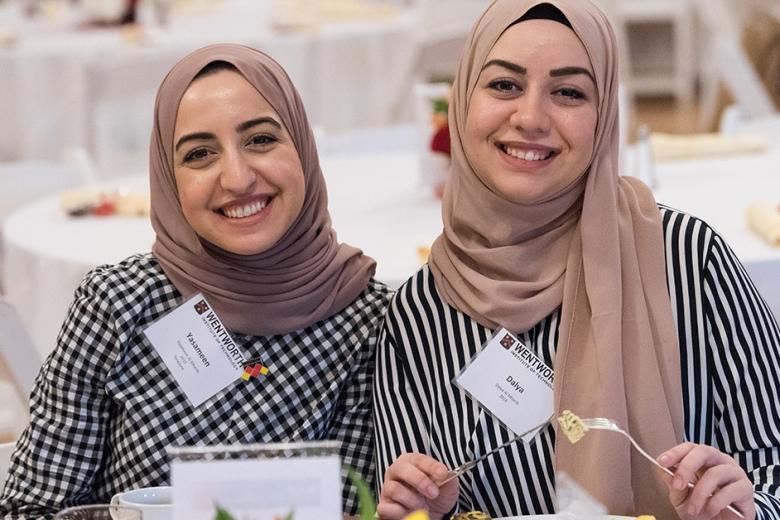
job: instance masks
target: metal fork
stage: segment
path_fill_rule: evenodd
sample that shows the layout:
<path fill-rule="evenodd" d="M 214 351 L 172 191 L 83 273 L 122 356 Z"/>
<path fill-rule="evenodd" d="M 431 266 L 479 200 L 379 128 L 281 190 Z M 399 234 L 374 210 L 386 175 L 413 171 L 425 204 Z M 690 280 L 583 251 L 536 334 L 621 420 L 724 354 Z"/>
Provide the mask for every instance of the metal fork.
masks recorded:
<path fill-rule="evenodd" d="M 528 430 L 516 435 L 508 441 L 470 461 L 467 462 L 449 471 L 445 479 L 437 483 L 438 487 L 471 470 L 484 460 L 499 451 L 512 444 L 526 435 L 546 425 L 552 417 L 551 417 L 541 423 L 536 425 Z"/>
<path fill-rule="evenodd" d="M 619 433 L 623 435 L 630 441 L 634 448 L 648 460 L 654 464 L 670 476 L 674 476 L 674 473 L 669 469 L 661 465 L 638 444 L 631 435 L 619 427 L 613 420 L 605 418 L 586 418 L 581 420 L 588 429 L 598 429 L 611 431 Z M 736 509 L 730 505 L 726 508 L 740 518 L 745 517 Z M 689 482 L 687 487 L 693 488 L 694 484 Z"/>

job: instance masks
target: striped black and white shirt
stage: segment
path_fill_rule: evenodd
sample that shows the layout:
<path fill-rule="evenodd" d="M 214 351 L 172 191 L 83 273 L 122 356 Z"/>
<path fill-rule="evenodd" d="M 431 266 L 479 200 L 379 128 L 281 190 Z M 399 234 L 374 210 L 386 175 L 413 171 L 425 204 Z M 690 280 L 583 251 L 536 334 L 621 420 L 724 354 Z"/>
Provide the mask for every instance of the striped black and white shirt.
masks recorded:
<path fill-rule="evenodd" d="M 705 222 L 670 208 L 661 207 L 665 242 L 667 282 L 677 326 L 680 350 L 686 439 L 690 441 L 711 445 L 736 458 L 754 483 L 759 518 L 780 518 L 780 331 L 773 316 L 728 245 Z M 400 288 L 390 306 L 378 347 L 374 405 L 377 439 L 377 470 L 380 486 L 387 467 L 404 452 L 425 453 L 453 468 L 513 438 L 513 434 L 450 382 L 494 333 L 443 302 L 427 265 Z M 461 477 L 459 507 L 464 510 L 482 510 L 496 516 L 554 513 L 555 483 L 553 462 L 554 430 L 550 424 L 530 444 L 514 443 Z M 561 308 L 528 331 L 517 336 L 551 367 L 555 356 Z"/>
<path fill-rule="evenodd" d="M 237 380 L 195 409 L 142 331 L 184 301 L 151 255 L 136 255 L 116 265 L 99 267 L 87 275 L 76 294 L 53 353 L 49 356 L 35 382 L 31 397 L 31 421 L 18 442 L 0 501 L 0 518 L 48 516 L 68 506 L 90 503 L 108 503 L 113 494 L 130 489 L 169 483 L 169 468 L 165 446 L 185 446 L 331 439 L 341 441 L 341 460 L 370 482 L 374 481 L 371 406 L 371 390 L 377 332 L 392 292 L 375 280 L 345 309 L 304 329 L 287 334 L 263 337 L 232 335 L 245 358 L 259 358 L 269 369 L 268 374 L 248 381 Z M 358 511 L 355 490 L 348 484 L 344 490 L 344 512 Z"/>

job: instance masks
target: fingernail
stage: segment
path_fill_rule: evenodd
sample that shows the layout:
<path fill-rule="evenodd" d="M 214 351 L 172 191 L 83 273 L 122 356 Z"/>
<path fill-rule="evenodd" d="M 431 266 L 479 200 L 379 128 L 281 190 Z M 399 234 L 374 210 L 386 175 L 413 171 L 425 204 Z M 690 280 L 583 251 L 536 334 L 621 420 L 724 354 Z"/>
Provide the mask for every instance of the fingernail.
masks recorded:
<path fill-rule="evenodd" d="M 657 459 L 659 463 L 664 464 L 669 458 L 670 457 L 666 454 L 662 454 Z"/>
<path fill-rule="evenodd" d="M 436 498 L 438 496 L 439 492 L 438 487 L 432 485 L 427 488 L 427 496 L 432 499 Z"/>

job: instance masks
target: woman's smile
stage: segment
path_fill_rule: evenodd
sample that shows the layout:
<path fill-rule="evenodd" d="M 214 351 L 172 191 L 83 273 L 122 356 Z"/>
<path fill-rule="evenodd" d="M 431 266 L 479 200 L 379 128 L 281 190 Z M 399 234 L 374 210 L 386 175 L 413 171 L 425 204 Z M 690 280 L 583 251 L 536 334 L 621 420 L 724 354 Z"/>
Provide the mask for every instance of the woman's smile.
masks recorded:
<path fill-rule="evenodd" d="M 543 169 L 552 163 L 559 153 L 561 149 L 535 144 L 508 142 L 496 142 L 496 147 L 503 160 L 507 162 L 510 168 L 514 168 L 526 171 L 537 171 Z"/>
<path fill-rule="evenodd" d="M 257 216 L 262 216 L 270 212 L 270 205 L 273 200 L 273 195 L 262 195 L 249 198 L 246 198 L 223 205 L 216 210 L 217 213 L 232 220 L 244 220 L 250 217 Z"/>

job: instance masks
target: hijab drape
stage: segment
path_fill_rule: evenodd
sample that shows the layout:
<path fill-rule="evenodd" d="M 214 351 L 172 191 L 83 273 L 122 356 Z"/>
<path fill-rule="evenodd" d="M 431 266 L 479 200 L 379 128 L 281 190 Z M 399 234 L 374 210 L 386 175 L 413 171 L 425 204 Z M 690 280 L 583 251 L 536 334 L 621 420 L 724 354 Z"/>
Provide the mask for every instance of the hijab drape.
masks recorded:
<path fill-rule="evenodd" d="M 255 335 L 272 335 L 298 330 L 330 316 L 348 306 L 366 287 L 375 267 L 374 261 L 355 248 L 338 243 L 327 209 L 327 195 L 312 132 L 298 94 L 282 67 L 264 53 L 239 45 L 213 45 L 191 53 L 174 66 L 164 80 L 157 94 L 150 156 L 151 219 L 157 237 L 152 250 L 172 284 L 186 297 L 201 291 L 225 324 L 232 332 Z M 207 65 L 216 61 L 231 63 L 246 80 L 254 86 L 279 115 L 294 142 L 303 167 L 305 182 L 304 202 L 300 213 L 281 239 L 269 249 L 258 254 L 240 255 L 226 251 L 200 238 L 183 216 L 173 172 L 174 129 L 180 100 L 195 76 Z"/>
<path fill-rule="evenodd" d="M 452 167 L 443 202 L 444 231 L 434 243 L 429 262 L 437 287 L 446 302 L 488 328 L 504 327 L 513 332 L 526 331 L 561 306 L 561 321 L 555 363 L 555 413 L 568 409 L 582 417 L 610 417 L 633 434 L 649 453 L 657 455 L 684 439 L 679 351 L 666 281 L 664 247 L 660 213 L 650 190 L 635 179 L 618 177 L 618 84 L 616 39 L 604 14 L 586 0 L 495 0 L 475 24 L 457 72 L 450 107 L 452 143 Z M 471 167 L 463 146 L 469 102 L 488 54 L 502 33 L 536 4 L 551 3 L 565 15 L 587 52 L 595 75 L 598 93 L 598 121 L 591 164 L 577 181 L 542 203 L 526 205 L 511 202 L 490 190 Z M 632 450 L 629 443 L 611 433 L 593 431 L 575 446 L 557 434 L 555 449 L 555 468 L 568 474 L 614 514 L 651 513 L 662 518 L 676 517 L 657 469 Z"/>

